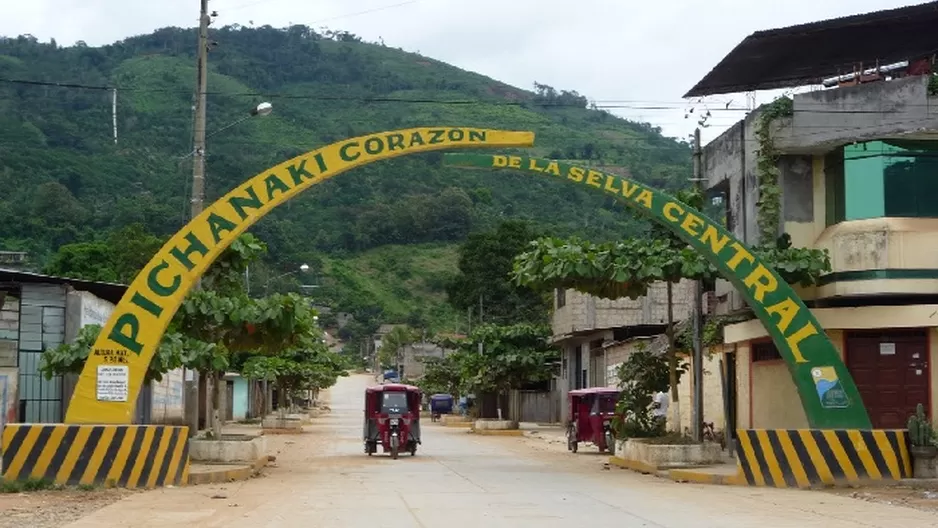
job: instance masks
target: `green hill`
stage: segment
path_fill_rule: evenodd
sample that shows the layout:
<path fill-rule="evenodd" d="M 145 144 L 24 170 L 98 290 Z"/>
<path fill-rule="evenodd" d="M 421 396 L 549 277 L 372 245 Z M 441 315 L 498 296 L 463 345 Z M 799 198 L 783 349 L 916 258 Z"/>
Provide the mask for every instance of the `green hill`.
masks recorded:
<path fill-rule="evenodd" d="M 626 121 L 590 107 L 584 96 L 543 86 L 528 92 L 414 53 L 363 42 L 348 33 L 318 34 L 301 25 L 285 29 L 229 27 L 213 30 L 208 99 L 207 200 L 214 199 L 241 181 L 291 156 L 346 137 L 384 130 L 417 126 L 450 125 L 529 130 L 537 132 L 535 155 L 578 160 L 625 171 L 643 181 L 666 188 L 684 183 L 689 167 L 689 146 L 663 137 L 653 126 Z M 101 238 L 109 230 L 138 221 L 160 236 L 175 232 L 186 220 L 191 165 L 186 155 L 191 149 L 195 30 L 168 28 L 103 47 L 61 47 L 26 37 L 0 39 L 0 79 L 39 83 L 0 82 L 0 249 L 28 251 L 39 266 L 62 244 Z M 316 187 L 268 216 L 252 230 L 270 246 L 269 267 L 284 271 L 299 262 L 321 262 L 335 283 L 329 295 L 339 304 L 361 307 L 370 295 L 379 310 L 402 317 L 416 304 L 440 307 L 443 296 L 438 285 L 452 260 L 452 247 L 473 230 L 491 227 L 503 218 L 526 218 L 559 235 L 579 234 L 602 239 L 634 233 L 641 227 L 610 200 L 558 181 L 513 175 L 441 168 L 439 154 L 426 154 L 373 164 Z M 395 283 L 383 260 L 395 255 L 422 279 Z M 271 101 L 275 112 L 213 134 L 239 118 L 260 101 Z M 93 86 L 117 87 L 119 141 L 111 139 L 111 92 Z M 437 249 L 406 249 L 416 243 Z M 356 285 L 340 287 L 343 275 Z M 74 84 L 50 87 L 49 82 Z"/>

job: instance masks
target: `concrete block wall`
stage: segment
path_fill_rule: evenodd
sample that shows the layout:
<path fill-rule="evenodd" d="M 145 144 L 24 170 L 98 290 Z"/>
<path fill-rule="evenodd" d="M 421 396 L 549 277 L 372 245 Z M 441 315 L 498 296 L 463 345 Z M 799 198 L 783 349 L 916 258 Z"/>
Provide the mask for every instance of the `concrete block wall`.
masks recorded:
<path fill-rule="evenodd" d="M 667 320 L 667 299 L 665 283 L 656 283 L 649 288 L 648 295 L 634 300 L 626 298 L 611 300 L 591 296 L 572 290 L 567 290 L 565 294 L 566 302 L 564 307 L 555 308 L 552 319 L 552 332 L 555 337 L 578 332 L 632 326 L 665 324 Z M 693 282 L 685 280 L 673 285 L 673 311 L 675 322 L 689 317 L 692 310 Z"/>

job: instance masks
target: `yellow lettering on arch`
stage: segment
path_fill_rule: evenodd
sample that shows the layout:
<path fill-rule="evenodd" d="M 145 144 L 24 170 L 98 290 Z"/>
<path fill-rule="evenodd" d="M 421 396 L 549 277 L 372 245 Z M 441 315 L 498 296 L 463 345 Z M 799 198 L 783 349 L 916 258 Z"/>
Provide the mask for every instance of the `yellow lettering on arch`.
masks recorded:
<path fill-rule="evenodd" d="M 749 274 L 743 281 L 746 286 L 752 289 L 752 295 L 759 303 L 763 302 L 766 293 L 774 292 L 778 286 L 778 282 L 770 270 L 760 263 Z"/>
<path fill-rule="evenodd" d="M 680 217 L 676 215 L 683 215 L 684 211 L 682 207 L 676 203 L 672 202 L 667 202 L 663 207 L 662 212 L 663 216 L 668 220 L 674 223 L 680 222 Z"/>
<path fill-rule="evenodd" d="M 640 203 L 646 207 L 646 208 L 651 209 L 653 204 L 652 202 L 653 194 L 648 190 L 643 190 L 635 199 L 636 203 Z"/>
<path fill-rule="evenodd" d="M 715 226 L 708 224 L 705 228 L 703 233 L 700 239 L 702 243 L 707 244 L 709 243 L 711 251 L 715 254 L 719 254 L 729 241 L 729 237 L 725 235 L 721 235 Z"/>
<path fill-rule="evenodd" d="M 771 315 L 778 315 L 779 319 L 776 322 L 776 327 L 784 334 L 800 310 L 796 303 L 790 297 L 786 297 L 783 301 L 770 306 L 766 307 L 766 312 Z"/>

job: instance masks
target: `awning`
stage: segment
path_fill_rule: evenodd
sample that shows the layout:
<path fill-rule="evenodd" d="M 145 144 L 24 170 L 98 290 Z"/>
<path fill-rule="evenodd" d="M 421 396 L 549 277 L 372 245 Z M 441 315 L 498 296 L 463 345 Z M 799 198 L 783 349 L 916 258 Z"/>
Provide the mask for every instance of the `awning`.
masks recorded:
<path fill-rule="evenodd" d="M 924 4 L 833 19 L 777 29 L 755 32 L 745 39 L 684 96 L 693 97 L 819 84 L 823 79 L 841 74 L 850 73 L 862 64 L 864 69 L 907 60 L 912 61 L 938 54 L 938 0 Z"/>

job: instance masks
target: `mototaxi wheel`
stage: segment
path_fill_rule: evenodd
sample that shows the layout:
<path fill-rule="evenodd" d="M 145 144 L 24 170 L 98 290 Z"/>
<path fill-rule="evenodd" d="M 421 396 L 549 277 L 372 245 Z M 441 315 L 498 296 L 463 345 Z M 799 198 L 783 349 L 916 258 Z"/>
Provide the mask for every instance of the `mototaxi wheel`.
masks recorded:
<path fill-rule="evenodd" d="M 606 439 L 607 449 L 610 455 L 615 456 L 615 438 L 611 431 L 606 433 Z"/>
<path fill-rule="evenodd" d="M 391 437 L 391 455 L 392 459 L 398 459 L 400 446 L 398 437 Z"/>

